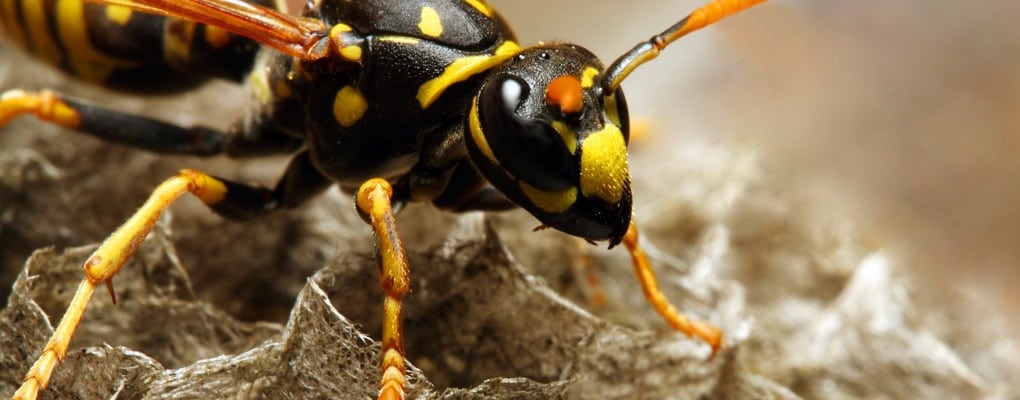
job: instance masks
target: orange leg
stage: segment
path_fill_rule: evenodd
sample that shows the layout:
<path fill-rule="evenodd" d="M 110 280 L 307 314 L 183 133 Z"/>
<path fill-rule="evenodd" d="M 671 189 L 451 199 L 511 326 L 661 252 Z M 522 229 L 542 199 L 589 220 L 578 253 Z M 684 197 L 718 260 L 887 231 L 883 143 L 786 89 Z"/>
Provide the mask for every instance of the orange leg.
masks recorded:
<path fill-rule="evenodd" d="M 0 95 L 0 126 L 4 126 L 11 120 L 21 115 L 28 114 L 34 114 L 38 119 L 69 128 L 78 128 L 81 122 L 79 112 L 69 105 L 54 92 L 47 90 L 36 92 L 27 92 L 20 90 L 10 90 Z"/>
<path fill-rule="evenodd" d="M 632 257 L 635 272 L 642 287 L 645 296 L 660 315 L 674 328 L 690 336 L 695 336 L 711 346 L 713 358 L 722 345 L 722 332 L 717 328 L 702 322 L 690 320 L 682 314 L 678 312 L 661 291 L 651 266 L 644 252 L 638 245 L 638 231 L 634 222 L 632 221 L 627 232 L 622 240 Z"/>
<path fill-rule="evenodd" d="M 13 399 L 36 399 L 41 391 L 45 390 L 54 369 L 66 355 L 69 345 L 95 289 L 101 284 L 105 284 L 110 294 L 114 296 L 112 278 L 135 252 L 161 215 L 175 200 L 185 193 L 190 192 L 207 204 L 218 203 L 226 194 L 226 186 L 222 181 L 194 170 L 182 170 L 178 175 L 163 182 L 152 194 L 142 207 L 108 238 L 89 258 L 83 266 L 85 275 L 59 324 L 35 363 L 26 375 L 22 385 L 14 395 Z"/>
<path fill-rule="evenodd" d="M 402 299 L 409 289 L 409 267 L 405 251 L 397 229 L 391 205 L 392 188 L 388 182 L 382 179 L 372 179 L 361 185 L 356 198 L 356 204 L 362 215 L 367 216 L 377 238 L 380 267 L 380 283 L 385 295 L 382 334 L 382 375 L 378 400 L 396 400 L 405 398 L 406 388 L 406 370 L 402 334 L 401 313 Z"/>

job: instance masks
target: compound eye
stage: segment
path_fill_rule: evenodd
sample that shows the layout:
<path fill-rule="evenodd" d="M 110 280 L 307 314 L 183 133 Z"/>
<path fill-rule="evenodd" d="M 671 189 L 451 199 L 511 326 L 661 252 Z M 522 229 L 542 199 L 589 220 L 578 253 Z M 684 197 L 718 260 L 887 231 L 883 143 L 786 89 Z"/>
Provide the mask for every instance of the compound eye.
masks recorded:
<path fill-rule="evenodd" d="M 562 137 L 550 124 L 544 101 L 528 102 L 531 89 L 525 81 L 514 76 L 506 75 L 497 78 L 484 88 L 479 99 L 479 112 L 484 134 L 501 167 L 515 177 L 536 188 L 547 191 L 561 191 L 574 186 L 578 178 L 577 162 Z"/>

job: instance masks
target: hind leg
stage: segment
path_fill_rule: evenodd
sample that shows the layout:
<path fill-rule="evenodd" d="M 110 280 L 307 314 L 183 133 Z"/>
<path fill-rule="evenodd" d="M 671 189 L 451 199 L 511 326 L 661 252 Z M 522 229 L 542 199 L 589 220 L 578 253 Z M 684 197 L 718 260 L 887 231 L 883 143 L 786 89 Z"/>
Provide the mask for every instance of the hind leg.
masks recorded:
<path fill-rule="evenodd" d="M 99 285 L 105 285 L 116 302 L 112 279 L 135 252 L 166 209 L 185 193 L 190 193 L 221 215 L 243 219 L 257 217 L 281 208 L 295 206 L 326 188 L 331 182 L 314 172 L 305 154 L 301 153 L 293 159 L 285 174 L 272 190 L 229 181 L 194 170 L 183 170 L 175 176 L 165 181 L 154 190 L 147 201 L 86 260 L 83 266 L 85 274 L 64 315 L 35 363 L 26 375 L 21 387 L 14 395 L 14 399 L 35 399 L 41 391 L 45 389 L 54 370 L 66 355 L 70 343 L 84 314 L 92 294 Z"/>

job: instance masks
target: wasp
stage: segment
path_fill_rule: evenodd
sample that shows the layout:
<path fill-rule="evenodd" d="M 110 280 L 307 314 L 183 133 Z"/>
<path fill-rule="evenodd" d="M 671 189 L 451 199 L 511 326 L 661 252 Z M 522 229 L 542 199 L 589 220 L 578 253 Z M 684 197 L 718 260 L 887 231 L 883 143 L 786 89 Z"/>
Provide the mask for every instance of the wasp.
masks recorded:
<path fill-rule="evenodd" d="M 483 0 L 310 0 L 299 17 L 270 0 L 112 0 L 44 2 L 5 0 L 0 5 L 0 16 L 8 36 L 37 57 L 79 78 L 126 90 L 145 93 L 184 90 L 212 77 L 248 84 L 255 97 L 254 107 L 227 130 L 180 126 L 95 105 L 54 91 L 9 90 L 0 97 L 0 126 L 22 114 L 104 139 L 153 152 L 240 157 L 289 153 L 290 162 L 274 187 L 259 187 L 185 168 L 158 186 L 146 202 L 84 262 L 85 276 L 54 333 L 13 398 L 35 399 L 64 355 L 92 295 L 101 284 L 114 296 L 112 280 L 172 202 L 189 192 L 223 217 L 245 220 L 299 205 L 334 184 L 354 195 L 357 212 L 371 225 L 377 242 L 383 300 L 382 354 L 379 399 L 402 399 L 407 389 L 401 322 L 402 299 L 409 290 L 409 266 L 394 217 L 395 205 L 423 201 L 453 212 L 524 208 L 545 226 L 591 241 L 626 246 L 647 299 L 670 325 L 709 344 L 714 354 L 722 345 L 722 333 L 714 326 L 685 318 L 661 293 L 632 219 L 632 197 L 628 164 L 629 116 L 621 84 L 638 66 L 654 58 L 674 40 L 765 0 L 714 0 L 605 65 L 592 52 L 569 42 L 521 46 L 506 21 Z"/>

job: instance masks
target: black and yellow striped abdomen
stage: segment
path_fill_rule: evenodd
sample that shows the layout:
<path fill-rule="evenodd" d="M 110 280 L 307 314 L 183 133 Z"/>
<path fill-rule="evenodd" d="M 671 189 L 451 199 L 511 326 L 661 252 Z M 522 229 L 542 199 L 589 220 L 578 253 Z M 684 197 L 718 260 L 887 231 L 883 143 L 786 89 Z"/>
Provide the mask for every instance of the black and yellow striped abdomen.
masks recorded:
<path fill-rule="evenodd" d="M 252 66 L 258 47 L 252 40 L 234 35 L 220 29 L 187 21 L 136 12 L 123 7 L 85 3 L 81 0 L 0 0 L 0 25 L 8 38 L 41 60 L 79 78 L 104 85 L 140 92 L 154 92 L 184 89 L 209 76 L 241 81 Z M 265 4 L 273 0 L 253 1 Z"/>

